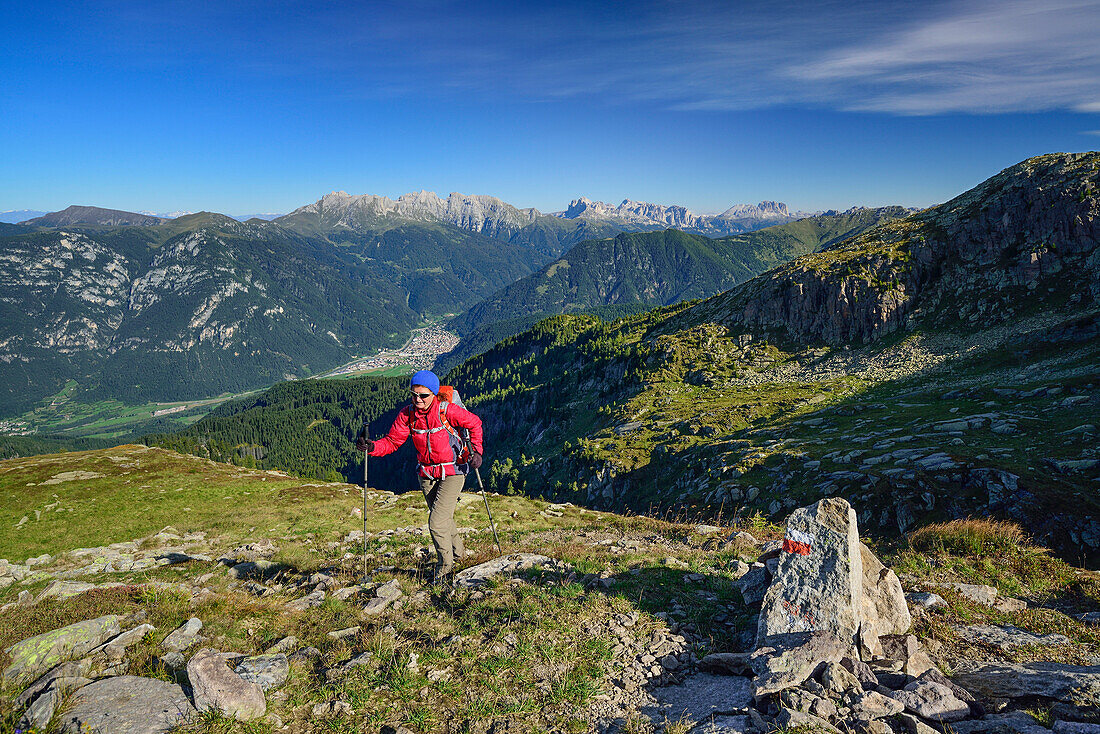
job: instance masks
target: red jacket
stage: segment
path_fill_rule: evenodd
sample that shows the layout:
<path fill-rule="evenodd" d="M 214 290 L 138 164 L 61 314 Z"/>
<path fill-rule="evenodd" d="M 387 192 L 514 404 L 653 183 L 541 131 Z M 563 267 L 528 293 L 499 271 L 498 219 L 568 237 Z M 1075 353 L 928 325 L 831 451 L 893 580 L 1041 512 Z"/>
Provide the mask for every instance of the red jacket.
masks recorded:
<path fill-rule="evenodd" d="M 443 426 L 437 397 L 426 410 L 421 411 L 412 406 L 407 406 L 400 411 L 388 434 L 374 442 L 374 448 L 369 455 L 378 457 L 387 455 L 397 450 L 411 435 L 420 465 L 419 474 L 426 478 L 440 478 L 457 474 L 449 433 Z M 456 429 L 468 428 L 470 447 L 479 454 L 483 454 L 482 420 L 468 410 L 449 402 L 446 409 L 446 420 Z M 433 432 L 416 432 L 440 429 Z"/>

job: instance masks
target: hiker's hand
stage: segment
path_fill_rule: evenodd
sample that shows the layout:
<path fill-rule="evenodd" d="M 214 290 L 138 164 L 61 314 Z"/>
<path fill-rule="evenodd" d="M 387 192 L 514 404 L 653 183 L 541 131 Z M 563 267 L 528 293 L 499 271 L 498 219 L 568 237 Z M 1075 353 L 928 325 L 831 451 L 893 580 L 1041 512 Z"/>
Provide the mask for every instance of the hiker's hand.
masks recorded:
<path fill-rule="evenodd" d="M 483 462 L 483 458 L 481 454 L 475 451 L 471 450 L 469 462 L 470 467 L 475 470 L 479 469 Z"/>
<path fill-rule="evenodd" d="M 356 449 L 361 452 L 365 452 L 369 453 L 373 452 L 375 446 L 375 442 L 367 439 L 363 436 L 359 436 L 356 443 Z"/>

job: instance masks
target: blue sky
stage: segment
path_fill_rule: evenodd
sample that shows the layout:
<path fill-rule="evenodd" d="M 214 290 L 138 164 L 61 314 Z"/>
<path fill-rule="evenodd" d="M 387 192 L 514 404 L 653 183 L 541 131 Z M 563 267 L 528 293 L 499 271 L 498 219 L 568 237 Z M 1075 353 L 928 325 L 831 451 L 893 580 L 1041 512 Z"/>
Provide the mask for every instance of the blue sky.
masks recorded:
<path fill-rule="evenodd" d="M 890 204 L 921 206 L 943 201 L 1029 155 L 1100 149 L 1100 1 L 1001 2 L 537 2 L 282 2 L 10 2 L 0 3 L 5 42 L 0 50 L 0 209 L 58 209 L 73 203 L 151 211 L 212 210 L 230 213 L 286 212 L 334 190 L 397 196 L 410 190 L 491 194 L 515 204 L 553 212 L 581 195 L 616 203 L 625 198 L 680 205 L 705 213 L 771 198 L 803 210 Z"/>

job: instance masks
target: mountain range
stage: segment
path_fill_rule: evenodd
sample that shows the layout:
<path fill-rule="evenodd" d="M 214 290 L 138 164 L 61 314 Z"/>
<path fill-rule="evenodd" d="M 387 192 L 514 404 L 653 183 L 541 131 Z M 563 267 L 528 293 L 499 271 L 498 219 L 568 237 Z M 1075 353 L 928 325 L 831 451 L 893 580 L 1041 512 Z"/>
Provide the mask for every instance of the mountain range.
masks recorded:
<path fill-rule="evenodd" d="M 660 207 L 648 207 L 651 218 L 592 212 L 560 217 L 514 207 L 492 197 L 453 194 L 445 199 L 421 191 L 395 199 L 334 193 L 271 221 L 252 219 L 242 223 L 221 214 L 202 212 L 171 218 L 78 205 L 15 224 L 0 224 L 0 415 L 18 414 L 73 381 L 89 399 L 111 398 L 132 401 L 191 399 L 312 375 L 377 348 L 398 344 L 423 319 L 459 313 L 553 260 L 581 240 L 613 236 L 627 229 L 664 228 Z"/>

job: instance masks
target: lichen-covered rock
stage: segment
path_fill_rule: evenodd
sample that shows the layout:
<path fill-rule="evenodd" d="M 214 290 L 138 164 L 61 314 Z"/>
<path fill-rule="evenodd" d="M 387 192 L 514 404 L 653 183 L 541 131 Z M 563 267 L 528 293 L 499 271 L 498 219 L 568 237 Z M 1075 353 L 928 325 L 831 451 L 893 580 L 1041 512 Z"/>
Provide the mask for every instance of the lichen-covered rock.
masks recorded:
<path fill-rule="evenodd" d="M 197 652 L 187 664 L 187 674 L 193 689 L 195 705 L 199 711 L 218 710 L 225 715 L 241 721 L 248 721 L 262 717 L 266 710 L 266 702 L 262 689 L 258 684 L 247 681 L 230 670 L 222 653 L 207 648 Z"/>
<path fill-rule="evenodd" d="M 863 603 L 863 569 L 855 510 L 842 498 L 826 498 L 810 506 L 796 510 L 789 517 L 778 570 L 765 595 L 757 630 L 757 645 L 765 645 L 770 636 L 795 632 L 823 631 L 833 633 L 842 640 L 854 640 L 860 628 Z"/>
<path fill-rule="evenodd" d="M 199 632 L 202 628 L 203 624 L 200 619 L 193 617 L 172 632 L 162 641 L 161 646 L 165 651 L 174 652 L 183 652 L 198 642 L 199 636 Z"/>
<path fill-rule="evenodd" d="M 258 684 L 264 692 L 282 686 L 289 674 L 289 663 L 287 657 L 284 653 L 276 653 L 247 657 L 240 661 L 233 671 L 247 682 Z"/>
<path fill-rule="evenodd" d="M 6 683 L 16 683 L 36 678 L 60 663 L 84 655 L 120 632 L 120 617 L 115 614 L 80 622 L 26 639 L 4 650 L 10 655 L 12 662 L 4 671 L 3 678 Z"/>
<path fill-rule="evenodd" d="M 62 731 L 66 734 L 163 734 L 177 727 L 194 713 L 194 708 L 180 686 L 154 679 L 132 676 L 120 676 L 100 680 L 83 687 L 71 698 L 71 704 L 61 717 Z"/>

